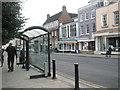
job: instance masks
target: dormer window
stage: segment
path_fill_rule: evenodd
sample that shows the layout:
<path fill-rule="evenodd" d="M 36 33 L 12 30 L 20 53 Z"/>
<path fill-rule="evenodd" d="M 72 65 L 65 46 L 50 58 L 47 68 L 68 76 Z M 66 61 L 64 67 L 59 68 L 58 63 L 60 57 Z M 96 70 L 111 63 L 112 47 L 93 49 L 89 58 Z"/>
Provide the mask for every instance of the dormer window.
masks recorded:
<path fill-rule="evenodd" d="M 104 1 L 104 6 L 105 6 L 109 5 L 109 1 L 107 0 Z"/>

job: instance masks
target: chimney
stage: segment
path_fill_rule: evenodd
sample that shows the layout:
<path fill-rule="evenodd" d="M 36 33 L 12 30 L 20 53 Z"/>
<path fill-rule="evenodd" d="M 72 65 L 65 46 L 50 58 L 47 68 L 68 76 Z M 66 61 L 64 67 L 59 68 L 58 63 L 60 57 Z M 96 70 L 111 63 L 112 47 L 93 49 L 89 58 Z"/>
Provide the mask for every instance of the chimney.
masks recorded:
<path fill-rule="evenodd" d="M 50 16 L 50 14 L 47 14 L 47 20 Z"/>
<path fill-rule="evenodd" d="M 62 8 L 62 11 L 66 11 L 66 7 L 65 4 Z"/>

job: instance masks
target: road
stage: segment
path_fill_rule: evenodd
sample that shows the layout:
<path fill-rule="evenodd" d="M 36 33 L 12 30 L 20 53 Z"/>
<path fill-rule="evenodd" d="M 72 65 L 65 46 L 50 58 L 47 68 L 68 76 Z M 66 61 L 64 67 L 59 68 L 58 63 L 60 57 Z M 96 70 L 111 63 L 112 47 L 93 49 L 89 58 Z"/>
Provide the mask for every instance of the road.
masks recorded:
<path fill-rule="evenodd" d="M 80 79 L 99 85 L 109 88 L 117 88 L 118 86 L 118 59 L 111 59 L 113 58 L 105 59 L 107 58 L 89 57 L 74 56 L 68 55 L 61 55 L 51 54 L 51 59 L 56 59 L 56 64 L 57 68 L 56 66 L 58 72 L 61 72 L 69 75 L 73 77 L 74 77 L 74 63 L 79 63 L 79 67 Z"/>

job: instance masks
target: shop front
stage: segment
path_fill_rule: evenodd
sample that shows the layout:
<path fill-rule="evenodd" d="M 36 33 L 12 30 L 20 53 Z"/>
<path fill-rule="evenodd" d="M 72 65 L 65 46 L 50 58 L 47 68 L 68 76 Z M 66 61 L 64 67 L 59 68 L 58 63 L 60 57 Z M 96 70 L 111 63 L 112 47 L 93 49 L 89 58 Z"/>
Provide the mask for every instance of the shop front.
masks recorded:
<path fill-rule="evenodd" d="M 58 41 L 58 51 L 61 52 L 75 52 L 76 48 L 76 46 L 77 42 L 75 41 Z"/>
<path fill-rule="evenodd" d="M 80 39 L 79 41 L 78 39 L 79 45 L 79 50 L 82 51 L 94 51 L 95 49 L 95 43 L 94 39 Z"/>
<path fill-rule="evenodd" d="M 120 36 L 118 32 L 119 31 L 114 31 L 110 32 L 111 31 L 107 32 L 104 32 L 96 34 L 95 35 L 96 50 L 95 48 L 96 54 L 97 52 L 101 53 L 105 53 L 109 46 L 111 46 L 112 50 L 113 55 L 114 54 L 118 54 L 119 51 L 120 53 Z"/>

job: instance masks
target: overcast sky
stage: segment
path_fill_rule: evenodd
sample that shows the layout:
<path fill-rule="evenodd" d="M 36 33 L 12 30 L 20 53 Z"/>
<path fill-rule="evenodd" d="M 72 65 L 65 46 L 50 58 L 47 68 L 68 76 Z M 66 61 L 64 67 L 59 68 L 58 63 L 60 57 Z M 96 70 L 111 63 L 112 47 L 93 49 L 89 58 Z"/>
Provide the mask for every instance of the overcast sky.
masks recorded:
<path fill-rule="evenodd" d="M 86 5 L 87 5 L 89 0 L 26 0 L 24 4 L 23 2 L 23 11 L 22 11 L 24 16 L 27 18 L 29 18 L 31 19 L 27 21 L 25 28 L 27 28 L 27 27 L 35 25 L 42 26 L 42 25 L 45 21 L 47 18 L 47 14 L 51 14 L 49 15 L 51 16 L 61 11 L 62 11 L 62 6 L 65 5 L 67 9 L 68 12 L 71 13 L 77 13 L 78 8 L 82 7 Z"/>

